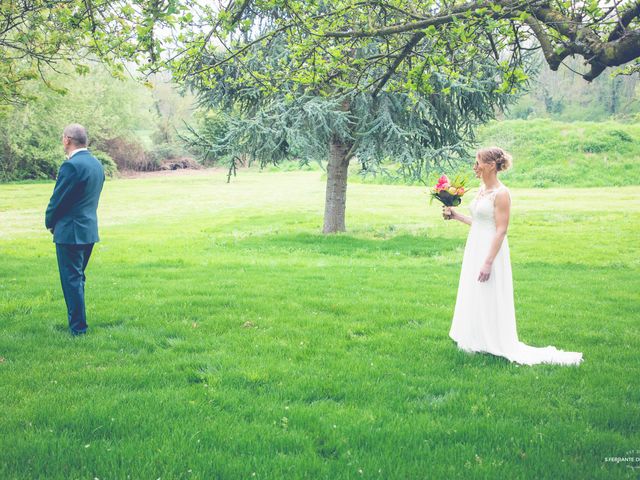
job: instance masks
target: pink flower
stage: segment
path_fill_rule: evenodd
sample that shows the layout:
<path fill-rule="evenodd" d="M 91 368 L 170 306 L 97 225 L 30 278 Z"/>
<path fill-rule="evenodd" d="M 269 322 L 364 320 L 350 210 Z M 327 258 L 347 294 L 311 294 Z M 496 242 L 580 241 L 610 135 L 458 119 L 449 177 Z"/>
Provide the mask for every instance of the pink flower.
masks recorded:
<path fill-rule="evenodd" d="M 447 185 L 449 185 L 450 182 L 447 176 L 446 175 L 442 175 L 439 179 L 437 183 L 437 187 L 442 187 L 446 184 Z"/>

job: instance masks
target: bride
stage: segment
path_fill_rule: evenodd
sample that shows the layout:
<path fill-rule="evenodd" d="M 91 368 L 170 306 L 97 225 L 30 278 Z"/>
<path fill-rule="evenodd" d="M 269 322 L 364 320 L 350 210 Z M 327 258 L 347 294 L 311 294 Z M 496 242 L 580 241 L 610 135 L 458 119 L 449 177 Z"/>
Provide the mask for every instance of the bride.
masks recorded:
<path fill-rule="evenodd" d="M 511 268 L 507 235 L 511 202 L 509 190 L 498 180 L 497 174 L 508 169 L 512 162 L 509 154 L 496 146 L 477 151 L 474 173 L 483 181 L 478 194 L 469 206 L 471 217 L 459 213 L 450 207 L 443 207 L 443 217 L 447 220 L 454 219 L 471 226 L 465 248 L 454 314 L 449 335 L 461 349 L 470 352 L 485 352 L 506 358 L 512 362 L 529 365 L 544 363 L 576 365 L 582 361 L 582 353 L 561 351 L 552 346 L 538 348 L 526 345 L 518 340 L 516 325 Z"/>

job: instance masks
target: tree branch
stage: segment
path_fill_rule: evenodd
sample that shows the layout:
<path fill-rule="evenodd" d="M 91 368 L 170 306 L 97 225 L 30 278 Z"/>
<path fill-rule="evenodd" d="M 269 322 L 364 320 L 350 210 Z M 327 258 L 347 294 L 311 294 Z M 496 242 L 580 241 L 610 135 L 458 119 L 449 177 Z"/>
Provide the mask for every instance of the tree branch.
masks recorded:
<path fill-rule="evenodd" d="M 636 18 L 640 17 L 640 1 L 636 1 L 636 2 L 624 11 L 621 16 L 616 26 L 610 34 L 607 41 L 611 42 L 620 38 L 624 33 L 629 24 Z"/>
<path fill-rule="evenodd" d="M 615 41 L 602 44 L 601 48 L 597 56 L 588 60 L 588 62 L 591 66 L 591 70 L 582 77 L 586 80 L 591 81 L 603 72 L 607 67 L 618 66 L 626 63 L 638 57 L 640 50 L 640 31 L 627 32 L 621 39 Z"/>
<path fill-rule="evenodd" d="M 469 13 L 474 13 L 482 9 L 482 16 L 486 14 L 485 10 L 496 4 L 510 11 L 503 13 L 499 13 L 492 10 L 490 14 L 493 18 L 508 18 L 524 6 L 530 6 L 544 3 L 544 0 L 537 0 L 529 2 L 518 2 L 501 0 L 497 2 L 471 2 L 452 8 L 448 14 L 438 16 L 428 17 L 420 21 L 394 25 L 377 29 L 365 30 L 335 31 L 325 32 L 324 37 L 341 38 L 355 38 L 385 36 L 424 29 L 430 26 L 437 26 L 453 22 L 455 19 Z"/>
<path fill-rule="evenodd" d="M 372 94 L 373 97 L 376 97 L 381 90 L 391 77 L 398 67 L 402 62 L 410 53 L 417 44 L 423 39 L 425 35 L 422 31 L 418 33 L 414 34 L 410 41 L 406 45 L 400 54 L 396 58 L 394 62 L 391 66 L 387 71 L 378 84 Z"/>
<path fill-rule="evenodd" d="M 232 18 L 231 21 L 232 24 L 236 24 L 242 17 L 242 16 L 251 2 L 251 0 L 245 0 L 237 11 Z"/>
<path fill-rule="evenodd" d="M 548 35 L 539 21 L 533 16 L 529 16 L 524 22 L 530 27 L 539 43 L 547 63 L 552 71 L 557 71 L 560 65 L 565 58 L 575 52 L 568 48 L 564 48 L 560 53 L 556 53 L 554 48 Z"/>

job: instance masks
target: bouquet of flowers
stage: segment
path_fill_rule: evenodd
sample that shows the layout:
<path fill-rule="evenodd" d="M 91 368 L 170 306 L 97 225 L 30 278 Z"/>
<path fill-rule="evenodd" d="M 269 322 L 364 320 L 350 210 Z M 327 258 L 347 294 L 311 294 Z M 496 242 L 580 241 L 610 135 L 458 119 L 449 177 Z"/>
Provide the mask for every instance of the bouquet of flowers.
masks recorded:
<path fill-rule="evenodd" d="M 442 175 L 435 186 L 431 190 L 431 202 L 434 198 L 439 201 L 444 205 L 449 207 L 461 205 L 463 195 L 468 191 L 465 187 L 467 179 L 459 175 L 456 176 L 452 182 L 446 175 Z"/>

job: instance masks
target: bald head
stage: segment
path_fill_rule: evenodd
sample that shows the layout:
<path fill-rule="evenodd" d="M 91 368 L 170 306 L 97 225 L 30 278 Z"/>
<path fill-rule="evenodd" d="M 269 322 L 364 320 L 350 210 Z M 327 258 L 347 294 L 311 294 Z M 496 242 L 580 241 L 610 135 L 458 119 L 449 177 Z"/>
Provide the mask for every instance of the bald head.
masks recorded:
<path fill-rule="evenodd" d="M 64 128 L 63 133 L 63 141 L 66 139 L 76 147 L 86 147 L 88 143 L 88 138 L 86 129 L 82 125 L 78 124 L 70 124 Z"/>

